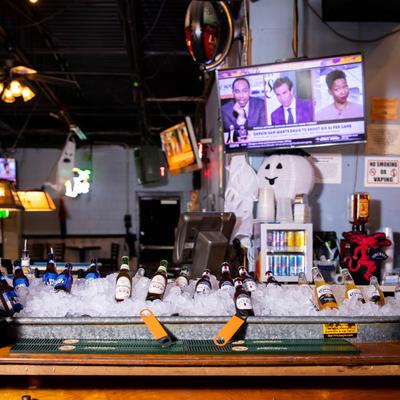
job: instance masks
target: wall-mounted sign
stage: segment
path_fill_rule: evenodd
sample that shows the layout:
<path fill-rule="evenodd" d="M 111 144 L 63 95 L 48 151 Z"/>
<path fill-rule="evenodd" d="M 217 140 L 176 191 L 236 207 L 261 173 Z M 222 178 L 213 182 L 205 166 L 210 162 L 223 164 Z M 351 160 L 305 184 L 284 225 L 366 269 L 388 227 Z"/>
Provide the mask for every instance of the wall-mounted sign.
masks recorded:
<path fill-rule="evenodd" d="M 400 181 L 399 177 L 400 169 L 400 157 L 365 157 L 365 187 L 400 187 Z"/>
<path fill-rule="evenodd" d="M 65 183 L 65 195 L 69 197 L 73 197 L 74 198 L 81 194 L 89 193 L 90 187 L 90 182 L 89 182 L 91 171 L 89 170 L 82 170 L 75 167 L 73 170 L 73 177 L 72 181 L 68 179 Z"/>

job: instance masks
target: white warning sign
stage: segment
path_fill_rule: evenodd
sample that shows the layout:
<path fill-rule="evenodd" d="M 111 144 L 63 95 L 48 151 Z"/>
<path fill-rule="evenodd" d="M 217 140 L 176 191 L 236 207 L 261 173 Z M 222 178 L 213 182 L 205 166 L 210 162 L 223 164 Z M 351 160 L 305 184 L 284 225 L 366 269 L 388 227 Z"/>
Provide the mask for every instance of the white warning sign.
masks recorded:
<path fill-rule="evenodd" d="M 400 180 L 399 176 L 400 172 L 400 157 L 365 157 L 365 186 L 374 187 L 400 187 Z"/>

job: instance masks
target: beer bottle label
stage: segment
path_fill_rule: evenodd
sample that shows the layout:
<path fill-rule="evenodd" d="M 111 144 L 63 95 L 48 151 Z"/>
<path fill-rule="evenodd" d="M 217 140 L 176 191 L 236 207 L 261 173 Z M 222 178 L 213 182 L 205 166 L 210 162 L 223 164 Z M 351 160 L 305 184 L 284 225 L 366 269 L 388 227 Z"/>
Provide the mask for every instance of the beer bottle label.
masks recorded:
<path fill-rule="evenodd" d="M 46 285 L 54 285 L 57 279 L 58 274 L 50 272 L 45 272 L 43 276 L 43 280 Z"/>
<path fill-rule="evenodd" d="M 188 285 L 188 281 L 186 277 L 182 276 L 178 276 L 176 280 L 176 285 L 181 288 L 182 288 Z"/>
<path fill-rule="evenodd" d="M 59 276 L 55 282 L 55 289 L 64 289 L 69 291 L 71 289 L 72 283 L 72 278 L 71 276 L 62 274 L 62 275 Z"/>
<path fill-rule="evenodd" d="M 222 282 L 221 287 L 220 289 L 223 290 L 228 290 L 234 287 L 233 283 L 232 282 L 227 280 L 227 281 Z"/>
<path fill-rule="evenodd" d="M 347 292 L 347 296 L 349 299 L 354 298 L 358 299 L 356 300 L 361 300 L 362 298 L 362 294 L 360 290 L 361 289 L 355 288 L 351 289 L 350 288 Z"/>
<path fill-rule="evenodd" d="M 124 276 L 123 276 L 118 279 L 118 280 L 116 284 L 116 289 L 115 296 L 116 300 L 123 300 L 130 297 L 131 291 L 131 283 L 130 279 Z"/>
<path fill-rule="evenodd" d="M 316 288 L 318 298 L 321 304 L 322 305 L 323 305 L 330 302 L 335 303 L 336 303 L 336 301 L 331 289 L 329 286 L 330 285 L 322 285 Z"/>
<path fill-rule="evenodd" d="M 25 277 L 20 277 L 22 278 L 18 278 L 14 279 L 14 288 L 24 287 L 28 287 L 29 286 L 29 282 L 27 278 Z"/>
<path fill-rule="evenodd" d="M 236 300 L 236 308 L 239 310 L 252 310 L 252 303 L 250 297 L 245 294 L 239 294 Z"/>
<path fill-rule="evenodd" d="M 211 290 L 210 284 L 204 283 L 206 282 L 200 282 L 196 287 L 196 293 L 203 294 L 208 294 Z"/>
<path fill-rule="evenodd" d="M 243 283 L 244 288 L 249 292 L 252 292 L 256 290 L 256 282 L 251 279 L 246 279 Z"/>
<path fill-rule="evenodd" d="M 148 292 L 152 294 L 156 294 L 160 295 L 164 293 L 166 285 L 166 283 L 165 278 L 161 275 L 155 275 L 151 281 L 150 283 Z"/>
<path fill-rule="evenodd" d="M 371 301 L 376 303 L 379 302 L 381 297 L 379 292 L 374 286 L 370 291 L 370 297 Z"/>

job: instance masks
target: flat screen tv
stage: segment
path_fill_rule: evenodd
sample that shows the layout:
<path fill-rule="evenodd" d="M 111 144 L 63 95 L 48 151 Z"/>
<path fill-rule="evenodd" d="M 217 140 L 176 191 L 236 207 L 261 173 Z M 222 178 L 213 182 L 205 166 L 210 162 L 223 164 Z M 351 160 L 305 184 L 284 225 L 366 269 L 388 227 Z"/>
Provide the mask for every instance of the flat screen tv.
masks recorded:
<path fill-rule="evenodd" d="M 5 179 L 14 182 L 16 182 L 16 162 L 15 158 L 2 158 L 1 156 L 0 161 L 0 179 Z"/>
<path fill-rule="evenodd" d="M 354 54 L 299 60 L 270 64 L 238 67 L 233 69 L 222 69 L 217 72 L 218 91 L 226 152 L 315 146 L 366 142 L 366 136 L 363 55 L 358 53 Z"/>
<path fill-rule="evenodd" d="M 202 168 L 202 162 L 199 153 L 196 139 L 192 123 L 190 117 L 185 117 L 185 121 L 175 125 L 165 130 L 160 133 L 162 146 L 165 153 L 169 172 L 172 176 L 181 173 L 194 171 Z"/>

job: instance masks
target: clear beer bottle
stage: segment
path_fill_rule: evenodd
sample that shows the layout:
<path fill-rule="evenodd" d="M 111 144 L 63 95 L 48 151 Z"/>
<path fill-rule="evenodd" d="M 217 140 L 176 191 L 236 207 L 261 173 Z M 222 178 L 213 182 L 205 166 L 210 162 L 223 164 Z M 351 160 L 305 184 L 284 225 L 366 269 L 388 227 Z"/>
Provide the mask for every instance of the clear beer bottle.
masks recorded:
<path fill-rule="evenodd" d="M 116 279 L 115 296 L 115 300 L 118 302 L 123 301 L 131 296 L 132 290 L 132 280 L 130 272 L 129 263 L 129 259 L 126 255 L 121 258 L 121 264 L 119 272 Z"/>
<path fill-rule="evenodd" d="M 25 240 L 24 243 L 24 247 L 22 251 L 21 262 L 21 266 L 23 271 L 26 276 L 32 276 L 32 272 L 30 264 L 30 259 L 29 252 L 27 248 L 27 240 Z"/>
<path fill-rule="evenodd" d="M 356 286 L 352 277 L 348 269 L 344 267 L 341 271 L 344 280 L 345 290 L 345 297 L 348 299 L 356 298 L 359 302 L 365 303 L 361 290 L 357 287 Z"/>
<path fill-rule="evenodd" d="M 370 301 L 371 301 L 381 306 L 385 305 L 385 299 L 384 294 L 380 286 L 376 277 L 372 276 L 370 279 Z"/>
<path fill-rule="evenodd" d="M 317 267 L 312 267 L 312 274 L 315 286 L 315 295 L 320 310 L 328 308 L 337 309 L 338 307 L 337 302 L 331 289 L 330 285 L 326 283 L 321 273 Z"/>
<path fill-rule="evenodd" d="M 167 272 L 168 262 L 165 260 L 161 260 L 160 264 L 152 279 L 151 279 L 147 295 L 146 300 L 153 301 L 157 299 L 162 300 L 167 286 L 168 279 Z"/>

